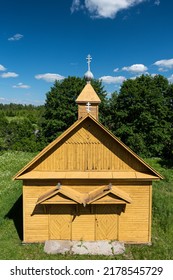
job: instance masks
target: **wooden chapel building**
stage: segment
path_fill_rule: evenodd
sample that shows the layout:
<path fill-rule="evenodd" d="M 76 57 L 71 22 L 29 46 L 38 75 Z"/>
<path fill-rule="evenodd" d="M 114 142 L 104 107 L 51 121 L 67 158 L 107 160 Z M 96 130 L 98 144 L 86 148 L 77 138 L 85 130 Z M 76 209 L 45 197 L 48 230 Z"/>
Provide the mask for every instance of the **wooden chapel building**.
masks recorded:
<path fill-rule="evenodd" d="M 91 241 L 102 240 L 117 240 L 128 243 L 151 243 L 152 195 L 152 181 L 162 179 L 162 176 L 159 174 L 101 124 L 98 119 L 98 108 L 101 101 L 92 86 L 90 82 L 93 76 L 90 70 L 90 57 L 88 57 L 88 70 L 86 74 L 87 83 L 78 97 L 76 101 L 78 105 L 78 120 L 62 134 L 45 148 L 30 162 L 15 175 L 14 179 L 23 180 L 23 231 L 24 233 L 23 242 L 43 242 L 47 240 L 87 240 Z"/>

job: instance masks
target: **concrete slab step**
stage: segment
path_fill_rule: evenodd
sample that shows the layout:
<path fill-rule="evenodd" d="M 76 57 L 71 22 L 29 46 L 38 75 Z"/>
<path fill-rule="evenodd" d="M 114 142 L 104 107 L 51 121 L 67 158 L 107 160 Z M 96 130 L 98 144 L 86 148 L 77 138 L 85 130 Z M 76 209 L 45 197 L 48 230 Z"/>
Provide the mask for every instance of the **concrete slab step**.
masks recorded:
<path fill-rule="evenodd" d="M 116 241 L 78 241 L 58 240 L 49 240 L 45 242 L 44 251 L 48 254 L 56 254 L 60 253 L 63 254 L 67 253 L 71 254 L 88 255 L 113 255 L 122 254 L 125 252 L 125 248 L 124 243 Z"/>

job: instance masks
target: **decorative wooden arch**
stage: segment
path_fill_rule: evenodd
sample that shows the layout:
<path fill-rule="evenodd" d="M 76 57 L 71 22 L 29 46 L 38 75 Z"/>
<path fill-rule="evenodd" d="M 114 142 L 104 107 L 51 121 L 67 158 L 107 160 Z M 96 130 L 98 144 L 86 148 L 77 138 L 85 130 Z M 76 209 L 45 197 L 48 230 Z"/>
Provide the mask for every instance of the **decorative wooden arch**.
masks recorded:
<path fill-rule="evenodd" d="M 133 202 L 129 195 L 125 192 L 110 184 L 106 186 L 105 185 L 97 188 L 89 192 L 85 193 L 80 192 L 73 189 L 68 186 L 58 186 L 55 188 L 39 197 L 36 204 L 75 204 L 73 203 L 83 204 L 84 208 L 86 205 L 93 204 L 97 204 L 101 203 L 108 204 L 124 204 Z"/>

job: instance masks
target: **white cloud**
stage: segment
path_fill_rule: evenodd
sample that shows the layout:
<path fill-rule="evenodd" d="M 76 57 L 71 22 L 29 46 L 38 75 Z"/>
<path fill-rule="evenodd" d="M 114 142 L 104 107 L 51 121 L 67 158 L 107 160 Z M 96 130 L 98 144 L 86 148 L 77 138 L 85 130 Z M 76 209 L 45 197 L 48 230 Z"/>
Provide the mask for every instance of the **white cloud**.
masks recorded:
<path fill-rule="evenodd" d="M 5 71 L 7 69 L 2 65 L 0 63 L 0 71 Z"/>
<path fill-rule="evenodd" d="M 132 64 L 134 65 L 123 67 L 122 70 L 125 71 L 126 71 L 134 73 L 142 73 L 147 71 L 148 69 L 145 65 L 141 64 Z"/>
<path fill-rule="evenodd" d="M 159 75 L 157 73 L 153 73 L 152 75 L 151 73 L 151 77 L 154 77 Z"/>
<path fill-rule="evenodd" d="M 105 83 L 110 84 L 114 83 L 115 84 L 119 84 L 126 80 L 127 79 L 123 76 L 103 76 L 98 79 Z"/>
<path fill-rule="evenodd" d="M 21 40 L 24 36 L 21 34 L 16 34 L 11 37 L 7 39 L 10 41 L 17 41 Z"/>
<path fill-rule="evenodd" d="M 28 104 L 32 104 L 35 105 L 33 104 L 37 105 L 35 106 L 42 105 L 46 102 L 44 100 L 40 100 L 28 99 L 23 99 L 11 98 L 7 99 L 9 98 L 0 97 L 0 102 L 4 104 L 8 104 L 12 103 L 19 104 L 24 104 L 24 105 L 26 104 L 30 105 Z"/>
<path fill-rule="evenodd" d="M 157 71 L 163 72 L 167 72 L 168 70 L 168 69 L 161 67 L 157 69 L 159 70 Z"/>
<path fill-rule="evenodd" d="M 135 80 L 138 76 L 134 76 L 132 77 L 128 78 L 131 80 Z"/>
<path fill-rule="evenodd" d="M 0 75 L 2 78 L 14 78 L 19 76 L 17 73 L 13 72 L 7 72 Z"/>
<path fill-rule="evenodd" d="M 129 8 L 145 1 L 147 0 L 87 0 L 83 1 L 77 0 L 73 0 L 71 8 L 72 13 L 73 12 L 76 10 L 78 10 L 84 6 L 88 10 L 92 17 L 101 18 L 114 18 L 118 12 L 124 9 L 128 9 Z M 83 4 L 81 3 L 82 1 L 83 3 Z"/>
<path fill-rule="evenodd" d="M 168 68 L 166 69 L 170 69 L 173 68 L 173 59 L 165 59 L 157 61 L 152 65 L 155 65 L 159 67 L 159 70 L 160 68 L 163 72 L 163 69 Z"/>
<path fill-rule="evenodd" d="M 13 88 L 19 88 L 26 89 L 30 88 L 30 86 L 22 83 L 18 83 L 18 84 L 13 86 Z"/>
<path fill-rule="evenodd" d="M 40 79 L 42 79 L 46 81 L 47 82 L 54 82 L 56 80 L 60 81 L 58 80 L 63 80 L 65 77 L 58 74 L 48 73 L 44 73 L 46 74 L 39 74 L 34 77 L 39 80 Z"/>
<path fill-rule="evenodd" d="M 158 6 L 160 5 L 160 0 L 155 0 L 154 4 Z"/>
<path fill-rule="evenodd" d="M 71 12 L 73 13 L 75 11 L 79 11 L 77 10 L 81 9 L 81 7 L 80 0 L 73 0 L 71 8 Z"/>
<path fill-rule="evenodd" d="M 119 70 L 119 68 L 116 68 L 112 71 L 114 72 L 118 72 Z"/>
<path fill-rule="evenodd" d="M 168 79 L 169 82 L 172 83 L 173 83 L 173 73 Z"/>

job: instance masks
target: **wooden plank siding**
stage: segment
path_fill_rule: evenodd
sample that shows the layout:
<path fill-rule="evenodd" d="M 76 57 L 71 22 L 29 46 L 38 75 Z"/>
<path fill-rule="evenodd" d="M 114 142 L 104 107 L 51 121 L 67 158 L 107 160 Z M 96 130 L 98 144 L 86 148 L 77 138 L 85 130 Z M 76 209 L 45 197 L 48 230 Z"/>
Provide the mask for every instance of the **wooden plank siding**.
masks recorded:
<path fill-rule="evenodd" d="M 130 186 L 123 187 L 122 189 L 127 192 L 128 192 L 133 201 L 134 202 L 130 205 L 127 204 L 126 207 L 125 212 L 121 214 L 121 216 L 119 220 L 119 240 L 134 243 L 142 242 L 147 243 L 151 242 L 151 185 L 141 187 L 139 186 L 133 187 L 129 185 Z"/>
<path fill-rule="evenodd" d="M 89 241 L 91 240 L 95 240 L 95 215 L 91 210 L 91 206 L 88 206 L 84 207 L 83 205 L 79 205 L 76 212 L 76 215 L 73 216 L 72 229 L 72 240 L 85 240 Z"/>
<path fill-rule="evenodd" d="M 126 181 L 126 184 L 120 183 L 115 185 L 121 190 L 129 194 L 132 199 L 132 204 L 126 204 L 118 214 L 113 214 L 111 210 L 104 214 L 101 207 L 109 207 L 109 205 L 89 205 L 90 208 L 85 207 L 82 205 L 77 206 L 75 205 L 60 205 L 62 211 L 67 211 L 66 207 L 72 207 L 69 214 L 67 212 L 67 219 L 69 219 L 69 227 L 71 226 L 68 233 L 64 230 L 61 231 L 61 239 L 67 239 L 70 233 L 70 238 L 76 240 L 80 239 L 89 240 L 104 239 L 107 234 L 107 239 L 109 239 L 111 233 L 111 239 L 117 239 L 121 241 L 132 243 L 147 243 L 151 241 L 151 229 L 150 231 L 151 223 L 151 183 L 148 182 L 131 184 Z M 54 213 L 50 209 L 51 205 L 36 205 L 38 198 L 45 193 L 55 187 L 55 182 L 48 181 L 42 185 L 38 185 L 36 184 L 31 186 L 31 182 L 27 181 L 23 189 L 24 227 L 24 242 L 42 242 L 46 240 L 60 236 L 60 230 L 56 232 L 56 221 L 63 221 L 64 217 L 62 213 Z M 111 224 L 113 220 L 115 221 L 110 234 L 106 233 L 106 229 L 102 229 L 102 234 L 98 232 L 97 221 L 100 220 L 102 224 L 106 221 Z M 86 192 L 94 189 L 96 185 L 88 186 L 79 182 L 75 186 L 69 185 L 71 188 L 82 192 Z M 76 207 L 79 207 L 78 211 L 81 212 L 73 220 Z M 119 205 L 110 205 L 111 209 L 115 209 Z M 55 228 L 55 233 L 50 226 L 50 221 Z M 117 229 L 115 230 L 115 223 Z M 54 219 L 53 223 L 51 219 Z"/>
<path fill-rule="evenodd" d="M 48 222 L 48 215 L 46 214 L 43 206 L 37 206 L 36 208 L 36 201 L 37 203 L 38 196 L 40 196 L 45 192 L 51 189 L 49 188 L 51 187 L 46 187 L 34 186 L 34 188 L 29 187 L 27 186 L 23 186 L 23 210 L 24 208 L 23 215 L 23 223 L 24 227 L 23 234 L 24 234 L 23 239 L 24 242 L 44 242 L 42 241 L 48 240 L 49 235 Z"/>
<path fill-rule="evenodd" d="M 85 117 L 77 121 L 63 133 L 45 148 L 13 177 L 13 179 L 27 179 L 27 173 L 33 180 L 33 174 L 30 174 L 31 171 L 38 170 L 37 173 L 43 174 L 47 171 L 48 178 L 50 178 L 50 172 L 55 173 L 60 171 L 63 172 L 76 171 L 80 173 L 88 171 L 96 171 L 98 172 L 103 171 L 107 172 L 111 171 L 121 172 L 119 173 L 133 171 L 137 172 L 143 176 L 153 176 L 152 180 L 164 178 L 155 170 L 145 162 L 109 131 L 89 114 Z M 124 174 L 123 179 L 126 179 L 126 174 Z M 71 157 L 75 160 L 72 163 Z M 86 156 L 86 162 L 84 161 Z"/>
<path fill-rule="evenodd" d="M 95 125 L 90 126 L 86 121 L 86 124 L 73 131 L 69 137 L 63 139 L 63 141 L 54 146 L 52 150 L 47 153 L 42 157 L 38 160 L 37 164 L 33 170 L 38 171 L 80 171 L 135 171 L 133 170 L 144 172 L 148 169 L 139 161 L 133 156 L 129 153 L 124 154 L 124 149 L 119 143 L 114 141 L 114 139 L 104 132 L 101 128 L 99 129 L 93 126 Z"/>
<path fill-rule="evenodd" d="M 78 107 L 78 119 L 85 117 L 87 114 L 86 107 L 86 103 L 82 104 L 79 104 Z M 98 104 L 94 104 L 92 103 L 90 107 L 90 114 L 95 118 L 98 120 Z"/>

